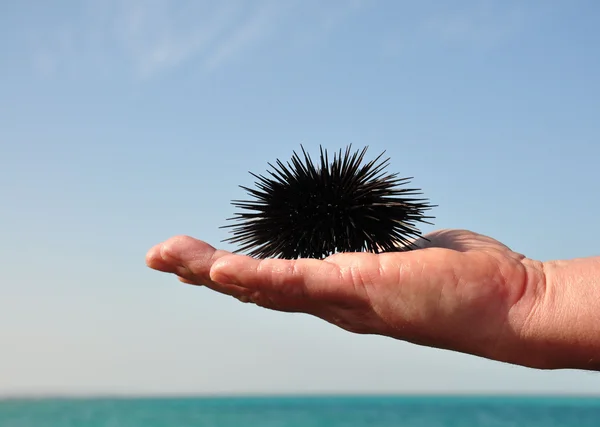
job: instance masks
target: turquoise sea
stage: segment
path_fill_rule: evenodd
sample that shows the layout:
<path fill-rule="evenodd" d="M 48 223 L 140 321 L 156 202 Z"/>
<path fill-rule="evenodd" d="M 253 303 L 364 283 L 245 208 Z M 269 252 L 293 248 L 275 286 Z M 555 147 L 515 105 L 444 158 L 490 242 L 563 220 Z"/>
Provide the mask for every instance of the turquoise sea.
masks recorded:
<path fill-rule="evenodd" d="M 61 399 L 0 399 L 0 427 L 189 427 L 193 426 L 212 427 L 378 427 L 470 427 L 474 426 L 489 427 L 554 427 L 596 427 L 600 426 L 600 398 L 496 397 L 284 397 L 218 398 Z"/>

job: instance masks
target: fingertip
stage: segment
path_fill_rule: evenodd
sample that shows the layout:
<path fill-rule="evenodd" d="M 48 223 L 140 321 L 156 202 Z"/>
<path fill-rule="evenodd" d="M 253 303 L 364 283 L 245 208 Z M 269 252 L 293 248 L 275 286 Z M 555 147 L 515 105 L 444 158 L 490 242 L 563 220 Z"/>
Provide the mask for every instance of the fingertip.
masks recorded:
<path fill-rule="evenodd" d="M 222 285 L 239 285 L 239 282 L 235 279 L 228 275 L 222 272 L 212 272 L 211 270 L 210 276 L 210 280 L 215 283 Z"/>
<path fill-rule="evenodd" d="M 239 261 L 249 257 L 241 255 L 231 254 L 222 257 L 215 261 L 210 270 L 209 274 L 210 280 L 216 283 L 223 284 L 239 285 L 239 281 L 237 275 L 241 269 L 240 268 Z"/>
<path fill-rule="evenodd" d="M 170 238 L 163 242 L 152 247 L 147 253 L 145 259 L 147 266 L 153 269 L 165 272 L 172 272 L 174 268 L 185 264 L 190 258 L 197 256 L 198 250 L 214 252 L 214 248 L 206 243 L 186 235 L 179 235 Z"/>
<path fill-rule="evenodd" d="M 168 264 L 164 262 L 164 260 L 161 255 L 161 250 L 162 244 L 158 244 L 153 247 L 146 253 L 145 260 L 146 266 L 154 270 L 165 271 L 168 269 Z"/>
<path fill-rule="evenodd" d="M 163 259 L 171 258 L 179 258 L 182 253 L 195 243 L 199 242 L 190 236 L 182 235 L 178 235 L 168 239 L 160 245 L 160 253 Z"/>
<path fill-rule="evenodd" d="M 146 253 L 145 258 L 145 262 L 147 266 L 150 266 L 153 262 L 158 252 L 158 245 L 156 245 L 149 249 Z"/>

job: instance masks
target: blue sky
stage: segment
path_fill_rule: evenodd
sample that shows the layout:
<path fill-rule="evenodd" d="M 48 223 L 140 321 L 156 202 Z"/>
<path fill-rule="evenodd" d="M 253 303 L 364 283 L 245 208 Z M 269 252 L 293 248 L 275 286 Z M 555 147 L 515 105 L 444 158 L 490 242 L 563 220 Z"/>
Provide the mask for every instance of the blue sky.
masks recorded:
<path fill-rule="evenodd" d="M 216 245 L 229 235 L 220 227 L 233 212 L 230 200 L 245 196 L 239 185 L 253 185 L 249 171 L 262 173 L 275 158 L 287 159 L 302 144 L 315 155 L 320 144 L 329 149 L 369 145 L 371 157 L 386 149 L 391 159 L 390 169 L 408 177 L 436 204 L 434 228 L 467 228 L 490 235 L 531 257 L 545 260 L 600 255 L 597 193 L 600 126 L 600 31 L 597 26 L 600 4 L 592 0 L 548 1 L 288 1 L 43 1 L 24 0 L 0 5 L 0 222 L 2 268 L 0 272 L 0 394 L 95 393 L 460 392 L 597 392 L 599 376 L 580 372 L 540 372 L 381 338 L 352 335 L 307 316 L 269 312 L 190 286 L 144 267 L 146 249 L 175 234 L 190 234 Z"/>

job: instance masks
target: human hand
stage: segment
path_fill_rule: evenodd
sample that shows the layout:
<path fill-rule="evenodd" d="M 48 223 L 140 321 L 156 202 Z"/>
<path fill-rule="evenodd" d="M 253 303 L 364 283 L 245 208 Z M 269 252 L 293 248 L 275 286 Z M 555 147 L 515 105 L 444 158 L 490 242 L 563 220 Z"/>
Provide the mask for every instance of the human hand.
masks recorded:
<path fill-rule="evenodd" d="M 351 332 L 384 335 L 422 345 L 458 351 L 501 361 L 539 368 L 571 367 L 555 351 L 549 351 L 547 342 L 552 334 L 545 334 L 547 315 L 543 314 L 547 287 L 543 264 L 520 255 L 494 239 L 464 230 L 440 230 L 426 236 L 429 241 L 419 241 L 419 250 L 382 254 L 360 253 L 336 254 L 323 260 L 307 259 L 292 260 L 270 259 L 261 260 L 216 249 L 205 242 L 184 236 L 174 237 L 152 248 L 147 255 L 147 266 L 157 270 L 175 274 L 185 283 L 204 286 L 218 292 L 270 309 L 286 312 L 302 312 L 316 316 Z"/>

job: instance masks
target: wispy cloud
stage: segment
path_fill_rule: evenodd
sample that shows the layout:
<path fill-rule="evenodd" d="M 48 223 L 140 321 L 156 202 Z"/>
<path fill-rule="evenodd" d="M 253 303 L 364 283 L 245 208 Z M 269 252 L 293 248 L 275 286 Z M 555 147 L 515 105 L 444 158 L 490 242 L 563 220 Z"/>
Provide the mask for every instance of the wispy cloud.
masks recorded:
<path fill-rule="evenodd" d="M 524 15 L 522 6 L 511 2 L 505 2 L 490 0 L 477 0 L 461 7 L 453 6 L 439 11 L 424 21 L 422 31 L 445 43 L 457 43 L 484 46 L 491 46 L 508 40 L 517 34 L 522 27 Z"/>
<path fill-rule="evenodd" d="M 306 33 L 314 32 L 311 27 L 324 27 L 340 19 L 347 10 L 354 10 L 360 6 L 360 0 L 346 0 L 324 7 L 319 1 L 307 0 L 230 0 L 221 2 L 209 0 L 84 0 L 68 13 L 31 27 L 35 41 L 31 55 L 35 69 L 42 74 L 61 73 L 69 69 L 93 69 L 132 70 L 136 76 L 148 78 L 193 61 L 206 70 L 213 70 L 228 64 L 272 39 L 276 40 L 296 25 L 294 14 L 300 9 L 308 20 L 302 28 Z"/>
<path fill-rule="evenodd" d="M 273 31 L 278 21 L 277 18 L 283 18 L 285 10 L 281 3 L 269 2 L 252 11 L 244 22 L 232 31 L 215 46 L 205 61 L 205 65 L 210 69 L 214 69 L 231 58 L 239 52 L 266 37 Z"/>
<path fill-rule="evenodd" d="M 386 55 L 396 56 L 407 50 L 414 49 L 421 49 L 426 46 L 446 46 L 488 49 L 509 42 L 518 36 L 525 27 L 526 17 L 530 13 L 526 9 L 526 5 L 520 2 L 508 0 L 470 0 L 461 2 L 436 3 L 434 9 L 431 2 L 424 2 L 410 10 L 410 19 L 404 18 L 404 22 L 387 33 L 382 42 L 382 52 Z"/>
<path fill-rule="evenodd" d="M 31 36 L 31 42 L 33 46 L 32 53 L 32 60 L 35 71 L 44 76 L 51 76 L 58 70 L 65 59 L 74 53 L 74 39 L 73 34 L 67 29 L 61 27 L 42 36 L 35 37 Z"/>
<path fill-rule="evenodd" d="M 155 0 L 151 3 L 140 0 L 128 0 L 116 16 L 116 31 L 117 41 L 137 71 L 144 76 L 150 76 L 156 73 L 182 64 L 191 59 L 199 59 L 206 65 L 214 66 L 223 61 L 244 46 L 248 46 L 270 28 L 273 22 L 268 19 L 272 7 L 270 3 L 257 0 L 250 9 L 238 2 L 188 2 L 176 3 L 165 0 Z M 257 16 L 267 16 L 256 25 Z"/>

